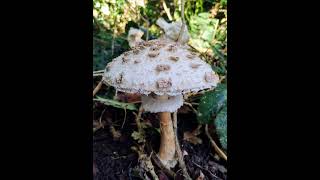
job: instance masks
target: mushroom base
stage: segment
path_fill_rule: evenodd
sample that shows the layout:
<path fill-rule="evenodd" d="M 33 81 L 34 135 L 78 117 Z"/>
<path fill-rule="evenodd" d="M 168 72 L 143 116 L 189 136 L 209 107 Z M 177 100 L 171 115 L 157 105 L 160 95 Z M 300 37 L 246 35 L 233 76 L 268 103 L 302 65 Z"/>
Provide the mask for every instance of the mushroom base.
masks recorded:
<path fill-rule="evenodd" d="M 160 159 L 164 165 L 165 166 L 168 168 L 173 168 L 177 163 L 176 156 L 175 136 L 173 128 L 173 124 L 171 118 L 171 114 L 168 112 L 161 112 L 159 113 L 160 119 L 160 126 L 161 140 L 160 149 L 158 154 Z"/>

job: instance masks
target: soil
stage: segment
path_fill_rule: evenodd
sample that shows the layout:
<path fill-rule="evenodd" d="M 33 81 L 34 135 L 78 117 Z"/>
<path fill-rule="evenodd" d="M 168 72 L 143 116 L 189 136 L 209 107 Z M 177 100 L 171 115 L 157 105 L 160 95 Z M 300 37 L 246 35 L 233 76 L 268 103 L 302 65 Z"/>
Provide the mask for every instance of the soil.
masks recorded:
<path fill-rule="evenodd" d="M 94 163 L 93 167 L 94 175 L 94 180 L 136 180 L 147 179 L 142 175 L 146 172 L 139 166 L 138 159 L 138 154 L 130 148 L 134 146 L 138 147 L 139 143 L 131 137 L 132 132 L 137 130 L 133 113 L 127 110 L 126 120 L 121 130 L 124 118 L 124 112 L 123 110 L 96 104 L 94 116 L 94 120 L 99 120 L 101 118 L 101 122 L 105 123 L 104 128 L 101 128 L 94 133 L 93 142 L 93 155 Z M 201 133 L 198 137 L 202 139 L 202 144 L 195 145 L 189 142 L 183 140 L 183 132 L 193 130 L 197 127 L 197 123 L 192 112 L 188 113 L 180 111 L 183 113 L 178 113 L 178 132 L 180 144 L 182 152 L 186 151 L 187 155 L 184 158 L 188 171 L 192 179 L 217 180 L 226 180 L 227 176 L 226 163 L 216 158 L 212 147 L 202 128 Z M 145 137 L 147 142 L 155 152 L 159 147 L 160 135 L 155 128 L 159 128 L 158 118 L 156 114 L 144 113 L 142 115 L 143 122 L 147 122 L 153 126 L 145 129 L 146 133 Z M 157 166 L 153 163 L 156 173 L 160 180 L 174 179 L 168 176 Z M 113 137 L 110 131 L 110 123 L 121 133 L 121 137 L 117 139 Z M 180 180 L 183 179 L 178 165 L 172 171 L 176 173 L 175 179 Z M 144 152 L 150 156 L 150 149 L 145 148 Z M 200 174 L 203 174 L 205 178 L 201 178 Z M 101 115 L 104 108 L 105 110 L 102 116 Z M 151 175 L 147 173 L 151 179 Z"/>

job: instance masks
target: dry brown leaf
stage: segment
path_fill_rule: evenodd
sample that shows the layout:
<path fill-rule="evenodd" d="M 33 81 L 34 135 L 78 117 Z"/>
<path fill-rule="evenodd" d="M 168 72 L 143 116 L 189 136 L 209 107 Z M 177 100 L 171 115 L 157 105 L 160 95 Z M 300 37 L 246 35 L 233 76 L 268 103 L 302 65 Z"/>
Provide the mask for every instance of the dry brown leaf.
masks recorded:
<path fill-rule="evenodd" d="M 198 144 L 202 144 L 202 139 L 198 138 L 199 137 L 195 136 L 199 134 L 192 132 L 184 132 L 184 137 L 183 139 L 191 143 L 196 145 Z"/>

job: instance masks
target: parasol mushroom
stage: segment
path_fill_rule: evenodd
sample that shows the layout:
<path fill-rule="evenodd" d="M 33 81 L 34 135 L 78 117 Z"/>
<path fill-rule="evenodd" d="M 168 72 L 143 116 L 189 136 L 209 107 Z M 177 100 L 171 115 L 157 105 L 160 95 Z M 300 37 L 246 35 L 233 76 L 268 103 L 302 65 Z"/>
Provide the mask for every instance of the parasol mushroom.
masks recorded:
<path fill-rule="evenodd" d="M 175 41 L 165 36 L 159 39 L 146 41 L 139 41 L 132 46 L 132 50 L 126 52 L 114 59 L 106 67 L 103 79 L 104 83 L 113 86 L 119 91 L 130 93 L 137 93 L 141 94 L 142 106 L 145 111 L 159 114 L 160 122 L 161 142 L 159 152 L 159 158 L 166 167 L 171 168 L 175 166 L 176 162 L 175 155 L 176 151 L 174 131 L 170 113 L 174 112 L 183 105 L 183 94 L 190 92 L 197 92 L 201 90 L 215 87 L 218 83 L 219 77 L 205 61 L 200 58 L 197 53 L 193 52 L 189 46 L 185 44 L 186 38 L 181 41 Z"/>
<path fill-rule="evenodd" d="M 161 133 L 161 142 L 159 156 L 165 165 L 170 166 L 170 160 L 174 160 L 175 150 L 175 140 L 170 113 L 175 111 L 183 105 L 183 94 L 190 92 L 196 92 L 200 90 L 215 87 L 218 81 L 218 77 L 213 71 L 211 67 L 198 57 L 195 53 L 190 50 L 188 46 L 177 43 L 164 39 L 158 39 L 145 42 L 137 46 L 132 50 L 125 53 L 116 58 L 110 63 L 107 66 L 104 77 L 104 82 L 115 87 L 118 91 L 122 91 L 128 93 L 140 93 L 142 96 L 142 105 L 145 111 L 155 113 L 159 113 L 160 117 Z"/>

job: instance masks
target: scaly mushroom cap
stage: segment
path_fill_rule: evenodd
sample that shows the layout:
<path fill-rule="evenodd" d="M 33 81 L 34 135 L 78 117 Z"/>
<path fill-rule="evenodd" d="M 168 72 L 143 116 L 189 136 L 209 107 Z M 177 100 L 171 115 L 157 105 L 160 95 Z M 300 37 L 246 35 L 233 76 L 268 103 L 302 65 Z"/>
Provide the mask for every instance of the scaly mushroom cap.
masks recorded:
<path fill-rule="evenodd" d="M 158 39 L 142 42 L 131 50 L 122 54 L 107 65 L 104 76 L 104 82 L 109 85 L 114 86 L 117 90 L 129 93 L 138 93 L 146 95 L 153 93 L 157 95 L 165 95 L 174 96 L 190 92 L 196 92 L 200 90 L 214 87 L 217 85 L 219 78 L 208 64 L 199 57 L 195 52 L 191 51 L 189 46 L 178 43 L 165 39 Z"/>

